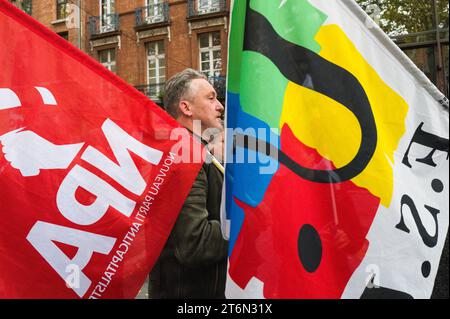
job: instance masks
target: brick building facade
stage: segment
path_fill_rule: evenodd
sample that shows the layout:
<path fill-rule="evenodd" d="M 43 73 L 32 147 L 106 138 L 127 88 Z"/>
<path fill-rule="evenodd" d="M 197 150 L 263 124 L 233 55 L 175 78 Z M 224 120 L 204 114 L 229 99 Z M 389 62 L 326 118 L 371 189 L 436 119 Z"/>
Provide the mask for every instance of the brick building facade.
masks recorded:
<path fill-rule="evenodd" d="M 181 70 L 190 67 L 201 71 L 210 78 L 222 100 L 225 98 L 225 81 L 227 62 L 227 41 L 228 37 L 230 0 L 23 0 L 10 0 L 43 24 L 100 62 L 106 67 L 161 105 L 162 90 L 165 80 Z"/>
<path fill-rule="evenodd" d="M 160 104 L 163 85 L 166 79 L 188 66 L 208 73 L 221 99 L 225 99 L 225 81 L 227 62 L 227 45 L 229 22 L 230 0 L 9 0 L 51 29 L 65 38 Z M 437 12 L 423 12 L 424 18 L 435 22 L 422 32 L 402 35 L 392 37 L 396 43 L 437 86 L 448 97 L 449 57 L 448 22 L 438 21 Z M 434 6 L 438 0 L 433 0 Z"/>

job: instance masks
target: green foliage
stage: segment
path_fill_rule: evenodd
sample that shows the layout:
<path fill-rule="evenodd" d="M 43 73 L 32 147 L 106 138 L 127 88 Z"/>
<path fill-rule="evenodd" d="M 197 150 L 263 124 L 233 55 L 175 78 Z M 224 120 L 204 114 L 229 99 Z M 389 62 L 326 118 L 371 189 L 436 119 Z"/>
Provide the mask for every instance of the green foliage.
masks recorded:
<path fill-rule="evenodd" d="M 379 20 L 379 24 L 384 31 L 391 36 L 409 33 L 413 33 L 435 29 L 433 0 L 356 0 L 361 7 L 375 20 Z M 438 28 L 448 28 L 449 10 L 449 4 L 448 0 L 437 0 L 437 10 L 439 18 Z"/>

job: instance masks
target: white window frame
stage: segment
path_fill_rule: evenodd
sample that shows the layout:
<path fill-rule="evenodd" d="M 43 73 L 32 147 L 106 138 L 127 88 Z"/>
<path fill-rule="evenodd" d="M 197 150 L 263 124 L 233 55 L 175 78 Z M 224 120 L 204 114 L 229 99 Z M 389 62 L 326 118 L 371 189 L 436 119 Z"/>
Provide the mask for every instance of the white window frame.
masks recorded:
<path fill-rule="evenodd" d="M 115 0 L 99 0 L 99 5 L 100 27 L 101 33 L 112 31 L 111 26 L 112 28 L 112 17 L 111 15 L 115 13 Z M 103 12 L 103 2 L 106 2 L 106 12 Z M 105 22 L 104 20 L 104 16 L 107 16 Z"/>
<path fill-rule="evenodd" d="M 166 72 L 167 66 L 166 64 L 167 60 L 165 54 L 165 47 L 164 49 L 164 53 L 159 53 L 160 49 L 160 45 L 164 47 L 165 45 L 164 40 L 159 40 L 157 41 L 151 41 L 146 44 L 146 48 L 147 58 L 146 57 L 147 65 L 147 85 L 155 85 L 155 96 L 150 96 L 156 98 L 161 92 L 161 88 L 160 84 L 164 83 L 166 79 Z M 161 69 L 160 60 L 160 59 L 164 58 L 164 74 L 160 74 L 160 67 Z M 150 47 L 153 43 L 155 46 L 155 54 L 150 56 L 149 51 Z M 150 77 L 150 70 L 155 68 L 155 77 Z M 150 69 L 150 62 L 151 60 L 155 61 L 155 67 Z M 151 79 L 155 79 L 155 83 L 150 83 Z"/>
<path fill-rule="evenodd" d="M 116 50 L 114 49 L 104 49 L 106 50 L 101 50 L 98 52 L 99 58 L 99 62 L 105 67 L 109 70 L 114 73 L 116 73 L 117 69 L 114 72 L 112 69 L 113 66 L 116 67 Z M 101 59 L 101 52 L 107 52 L 107 60 L 106 62 L 102 62 Z M 114 52 L 114 60 L 112 60 L 112 52 Z"/>
<path fill-rule="evenodd" d="M 219 76 L 221 71 L 222 71 L 222 54 L 220 60 L 221 61 L 221 65 L 220 69 L 215 69 L 214 66 L 214 52 L 217 51 L 221 52 L 221 45 L 222 44 L 213 46 L 213 33 L 218 32 L 220 38 L 220 31 L 212 31 L 214 32 L 205 33 L 208 34 L 208 47 L 206 47 L 202 48 L 200 42 L 200 34 L 199 37 L 198 41 L 199 49 L 199 59 L 200 65 L 199 69 L 202 70 L 200 71 L 209 77 L 214 76 Z M 205 52 L 209 53 L 209 60 L 205 61 L 202 60 L 202 53 L 207 53 Z M 210 63 L 209 64 L 209 69 L 207 70 L 203 70 L 203 63 L 207 62 Z"/>
<path fill-rule="evenodd" d="M 151 23 L 160 22 L 164 20 L 163 5 L 162 7 L 163 1 L 164 0 L 146 0 L 146 5 L 145 16 L 144 18 L 147 23 Z M 153 6 L 153 8 L 148 8 L 149 6 Z"/>

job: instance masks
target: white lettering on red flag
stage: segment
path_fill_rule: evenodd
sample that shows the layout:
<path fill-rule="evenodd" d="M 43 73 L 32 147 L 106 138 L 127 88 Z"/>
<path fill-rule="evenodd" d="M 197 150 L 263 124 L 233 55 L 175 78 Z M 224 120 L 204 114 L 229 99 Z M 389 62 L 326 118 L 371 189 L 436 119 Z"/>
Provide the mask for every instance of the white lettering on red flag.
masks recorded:
<path fill-rule="evenodd" d="M 0 219 L 0 298 L 134 298 L 159 255 L 202 163 L 189 164 L 178 161 L 171 149 L 179 140 L 169 140 L 171 130 L 178 124 L 151 101 L 89 57 L 4 0 L 0 0 L 0 38 L 4 45 L 0 46 Z"/>

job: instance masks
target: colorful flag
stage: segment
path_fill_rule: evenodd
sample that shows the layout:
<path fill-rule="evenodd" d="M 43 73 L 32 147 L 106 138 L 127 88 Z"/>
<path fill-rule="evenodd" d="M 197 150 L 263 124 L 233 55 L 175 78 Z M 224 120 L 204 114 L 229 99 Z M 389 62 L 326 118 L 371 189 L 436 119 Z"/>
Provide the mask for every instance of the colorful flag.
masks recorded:
<path fill-rule="evenodd" d="M 0 0 L 0 38 L 3 44 L 0 49 L 0 216 L 0 298 L 134 298 L 160 253 L 201 165 L 180 163 L 178 153 L 170 152 L 185 136 L 178 133 L 176 138 L 169 138 L 178 124 L 150 100 L 73 46 L 4 0 Z"/>
<path fill-rule="evenodd" d="M 231 25 L 226 126 L 232 129 L 227 135 L 226 197 L 225 210 L 229 225 L 230 252 L 226 295 L 230 298 L 336 298 L 401 297 L 430 298 L 449 224 L 449 180 L 448 176 L 449 136 L 448 101 L 434 86 L 352 0 L 333 1 L 325 0 L 250 0 L 233 2 Z"/>

